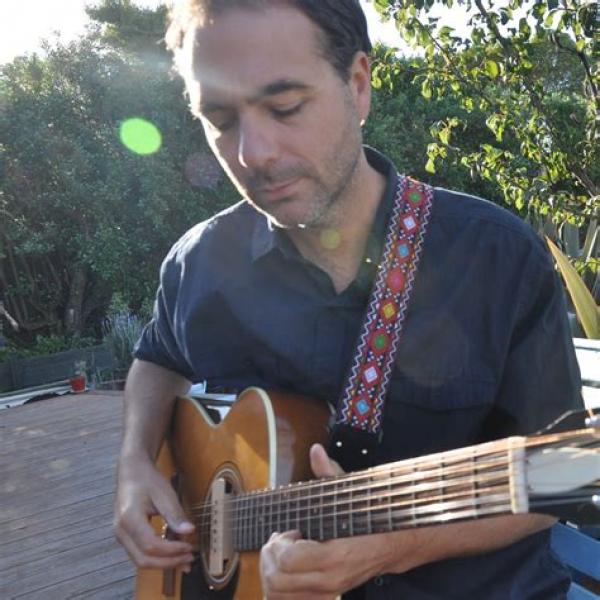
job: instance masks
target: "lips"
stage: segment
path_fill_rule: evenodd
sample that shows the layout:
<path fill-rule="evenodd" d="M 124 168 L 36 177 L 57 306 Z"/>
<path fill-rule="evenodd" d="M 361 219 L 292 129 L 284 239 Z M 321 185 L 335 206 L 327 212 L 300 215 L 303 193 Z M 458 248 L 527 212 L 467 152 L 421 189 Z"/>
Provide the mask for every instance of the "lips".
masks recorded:
<path fill-rule="evenodd" d="M 283 197 L 291 193 L 298 182 L 300 178 L 296 178 L 282 183 L 278 183 L 274 185 L 264 186 L 258 190 L 260 195 L 268 197 L 272 199 L 276 199 L 280 197 Z"/>

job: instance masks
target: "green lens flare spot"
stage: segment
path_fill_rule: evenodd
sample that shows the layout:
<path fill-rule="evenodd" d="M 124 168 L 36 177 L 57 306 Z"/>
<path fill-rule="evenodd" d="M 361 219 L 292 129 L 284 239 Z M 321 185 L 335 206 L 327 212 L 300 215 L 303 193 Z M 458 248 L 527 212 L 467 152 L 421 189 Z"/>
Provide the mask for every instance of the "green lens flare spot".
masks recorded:
<path fill-rule="evenodd" d="M 156 153 L 160 148 L 162 144 L 162 135 L 156 126 L 152 123 L 141 118 L 131 118 L 126 120 L 121 124 L 119 133 L 121 141 L 126 148 L 139 155 L 148 155 Z"/>

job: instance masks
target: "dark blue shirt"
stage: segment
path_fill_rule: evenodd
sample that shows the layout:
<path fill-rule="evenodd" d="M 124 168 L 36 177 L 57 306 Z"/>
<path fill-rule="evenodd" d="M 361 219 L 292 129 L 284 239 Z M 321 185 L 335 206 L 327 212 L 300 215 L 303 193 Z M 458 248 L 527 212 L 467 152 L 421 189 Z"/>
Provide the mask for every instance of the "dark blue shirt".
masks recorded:
<path fill-rule="evenodd" d="M 527 225 L 507 211 L 478 198 L 436 188 L 430 223 L 385 407 L 384 434 L 378 455 L 381 463 L 455 448 L 509 435 L 533 433 L 565 411 L 581 405 L 580 378 L 568 326 L 563 293 L 544 243 Z M 178 372 L 192 381 L 207 380 L 213 390 L 237 391 L 251 385 L 295 391 L 334 403 L 340 395 L 376 270 L 396 185 L 396 171 L 386 158 L 367 147 L 368 159 L 388 180 L 357 277 L 347 289 L 337 294 L 329 276 L 299 253 L 289 238 L 244 201 L 189 230 L 174 246 L 163 263 L 154 314 L 136 347 L 135 356 Z M 381 577 L 368 585 L 368 597 L 420 599 L 492 599 L 563 598 L 568 584 L 568 574 L 548 548 L 549 534 L 544 531 L 502 550 L 475 557 L 453 559 L 423 566 L 403 575 Z"/>

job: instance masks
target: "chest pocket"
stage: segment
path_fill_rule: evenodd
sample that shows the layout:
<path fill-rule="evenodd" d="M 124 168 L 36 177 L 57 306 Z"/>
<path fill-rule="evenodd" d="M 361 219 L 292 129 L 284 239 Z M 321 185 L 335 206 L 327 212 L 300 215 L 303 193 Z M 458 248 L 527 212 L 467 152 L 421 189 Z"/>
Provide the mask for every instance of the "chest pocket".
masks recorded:
<path fill-rule="evenodd" d="M 480 441 L 483 424 L 493 408 L 496 391 L 496 381 L 477 348 L 476 337 L 448 318 L 431 317 L 419 319 L 419 330 L 407 328 L 400 344 L 386 402 L 384 420 L 384 436 L 382 444 L 383 460 L 395 460 L 464 446 Z"/>

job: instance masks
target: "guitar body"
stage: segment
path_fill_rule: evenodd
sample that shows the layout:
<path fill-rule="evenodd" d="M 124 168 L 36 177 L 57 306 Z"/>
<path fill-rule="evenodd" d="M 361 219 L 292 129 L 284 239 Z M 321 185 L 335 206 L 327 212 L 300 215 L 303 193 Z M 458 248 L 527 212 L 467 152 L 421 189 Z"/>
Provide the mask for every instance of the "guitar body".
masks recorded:
<path fill-rule="evenodd" d="M 210 501 L 213 482 L 217 479 L 225 480 L 231 493 L 269 488 L 312 478 L 308 457 L 311 444 L 316 442 L 325 443 L 327 438 L 327 423 L 329 412 L 325 404 L 300 396 L 267 393 L 257 388 L 251 388 L 242 393 L 223 421 L 216 425 L 203 407 L 191 398 L 181 398 L 177 400 L 171 432 L 160 453 L 157 463 L 160 470 L 170 480 L 177 479 L 176 486 L 187 514 L 193 515 L 197 506 Z M 245 600 L 262 599 L 259 571 L 259 551 L 243 552 L 230 556 L 224 573 L 214 577 L 209 574 L 207 542 L 197 536 L 191 540 L 199 556 L 190 575 L 185 575 L 179 570 L 139 569 L 136 581 L 136 600 L 224 600 L 233 598 Z M 165 524 L 161 517 L 154 517 L 151 522 L 157 532 L 161 532 Z"/>

